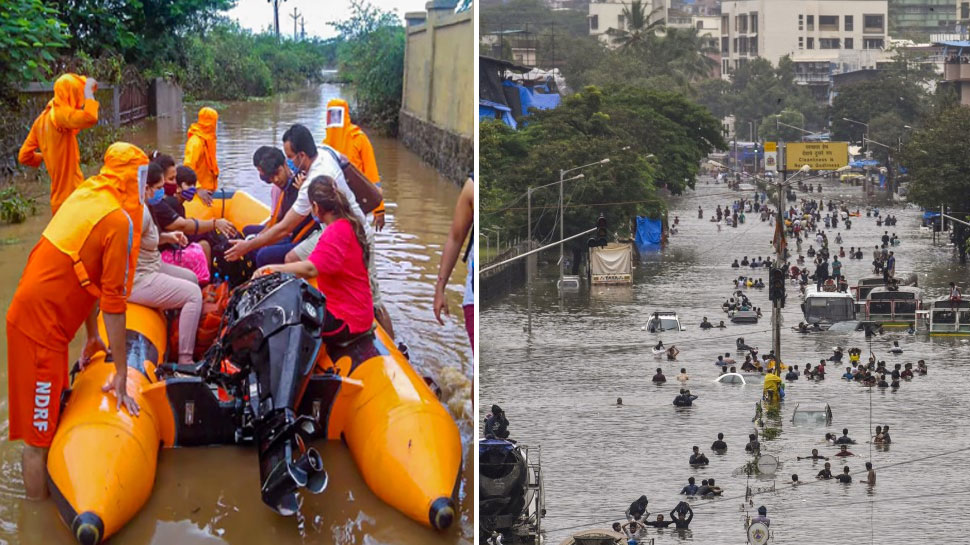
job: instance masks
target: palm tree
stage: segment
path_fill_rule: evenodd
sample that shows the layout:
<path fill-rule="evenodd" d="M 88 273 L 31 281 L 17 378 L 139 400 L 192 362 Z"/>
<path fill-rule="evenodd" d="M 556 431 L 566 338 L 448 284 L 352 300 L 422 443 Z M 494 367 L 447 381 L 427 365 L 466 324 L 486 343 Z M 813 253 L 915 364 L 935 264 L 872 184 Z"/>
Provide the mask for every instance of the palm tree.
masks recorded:
<path fill-rule="evenodd" d="M 711 45 L 708 38 L 700 36 L 697 28 L 672 29 L 667 33 L 664 49 L 673 50 L 678 53 L 676 59 L 672 59 L 668 67 L 688 83 L 709 79 L 718 62 L 708 55 L 718 53 L 718 49 Z"/>
<path fill-rule="evenodd" d="M 626 29 L 618 29 L 610 28 L 608 32 L 613 43 L 617 45 L 622 49 L 633 49 L 642 47 L 650 37 L 665 30 L 665 17 L 654 19 L 655 15 L 663 11 L 663 6 L 656 8 L 647 15 L 647 7 L 642 0 L 633 0 L 629 7 L 623 7 L 623 16 L 626 23 Z"/>

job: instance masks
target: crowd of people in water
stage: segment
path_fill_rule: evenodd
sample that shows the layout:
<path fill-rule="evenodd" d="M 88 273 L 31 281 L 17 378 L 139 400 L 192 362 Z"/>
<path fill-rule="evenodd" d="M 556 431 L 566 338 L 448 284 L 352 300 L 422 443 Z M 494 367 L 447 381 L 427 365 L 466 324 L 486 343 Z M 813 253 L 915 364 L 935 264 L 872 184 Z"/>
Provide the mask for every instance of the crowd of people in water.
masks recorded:
<path fill-rule="evenodd" d="M 787 278 L 805 293 L 808 285 L 814 283 L 817 291 L 848 292 L 849 284 L 844 271 L 844 260 L 865 259 L 863 246 L 845 248 L 843 232 L 851 230 L 852 222 L 863 214 L 860 210 L 851 211 L 845 204 L 819 199 L 804 199 L 786 209 L 782 216 L 789 244 L 785 247 L 783 268 Z M 840 379 L 867 387 L 897 389 L 906 382 L 927 374 L 926 361 L 890 363 L 871 355 L 863 362 L 861 349 L 836 347 L 830 356 L 814 362 L 788 365 L 777 362 L 773 352 L 760 353 L 757 347 L 748 345 L 742 336 L 735 340 L 735 356 L 730 352 L 716 355 L 713 362 L 719 373 L 763 374 L 775 372 L 790 384 L 796 381 L 824 381 L 830 368 L 840 369 L 844 361 L 849 363 Z M 797 458 L 825 464 L 815 473 L 818 480 L 832 480 L 846 484 L 853 481 L 852 468 L 845 462 L 856 455 L 850 450 L 855 441 L 848 436 L 848 429 L 843 429 L 842 435 L 826 434 L 825 440 L 835 451 L 824 456 L 814 447 L 811 455 Z M 710 218 L 710 222 L 737 227 L 753 215 L 770 224 L 780 220 L 762 193 L 751 199 L 739 199 L 728 205 L 716 207 Z M 613 529 L 630 538 L 640 537 L 651 526 L 669 526 L 677 508 L 666 520 L 664 514 L 649 518 L 646 496 L 640 496 L 626 511 L 627 522 L 614 524 Z M 732 279 L 734 290 L 721 304 L 722 310 L 730 315 L 739 311 L 754 311 L 760 316 L 762 311 L 752 302 L 749 290 L 765 288 L 764 280 L 755 274 L 741 274 Z M 900 236 L 885 229 L 872 251 L 872 270 L 892 287 L 896 274 L 896 258 L 893 248 L 901 245 Z M 679 493 L 691 499 L 711 499 L 722 495 L 723 491 L 712 478 L 699 479 L 691 476 Z M 691 408 L 699 397 L 686 386 L 690 378 L 686 368 L 681 368 L 677 380 L 680 386 L 672 404 L 678 408 Z M 766 270 L 778 265 L 772 256 L 744 256 L 732 260 L 731 269 Z M 694 445 L 687 464 L 696 469 L 709 467 L 712 462 L 699 446 Z M 866 217 L 876 219 L 877 226 L 895 226 L 897 219 L 873 207 L 864 211 Z M 883 446 L 891 444 L 888 425 L 879 425 L 871 439 L 872 444 Z M 760 456 L 762 449 L 757 433 L 750 433 L 744 448 L 751 456 Z M 724 455 L 728 449 L 724 433 L 718 433 L 710 449 L 716 455 Z M 722 329 L 728 327 L 723 320 L 711 320 L 705 315 L 698 326 L 701 330 Z M 871 463 L 866 461 L 863 482 L 875 485 L 876 475 Z M 661 386 L 668 381 L 662 367 L 657 367 L 651 382 Z M 770 524 L 765 506 L 749 521 Z M 801 322 L 794 330 L 804 333 L 818 330 L 818 325 Z M 904 353 L 898 340 L 885 350 L 896 357 Z M 654 354 L 659 356 L 671 348 L 658 341 L 653 347 Z M 833 471 L 829 458 L 841 459 L 842 470 Z M 796 472 L 791 477 L 793 485 L 803 484 Z M 704 219 L 703 207 L 698 206 L 698 219 Z M 877 325 L 873 333 L 884 333 Z"/>

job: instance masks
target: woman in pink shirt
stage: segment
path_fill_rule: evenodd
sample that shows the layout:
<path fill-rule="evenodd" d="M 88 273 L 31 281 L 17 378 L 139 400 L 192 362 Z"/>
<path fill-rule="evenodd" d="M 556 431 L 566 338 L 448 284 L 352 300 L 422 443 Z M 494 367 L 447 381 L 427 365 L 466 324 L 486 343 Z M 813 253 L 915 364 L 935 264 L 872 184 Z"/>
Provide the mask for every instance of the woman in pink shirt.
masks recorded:
<path fill-rule="evenodd" d="M 328 342 L 342 342 L 369 330 L 374 320 L 372 293 L 366 264 L 368 259 L 366 237 L 363 226 L 352 212 L 345 196 L 336 188 L 335 181 L 327 176 L 319 176 L 312 180 L 308 188 L 308 195 L 314 217 L 325 229 L 308 260 L 280 265 L 269 265 L 257 270 L 256 275 L 278 272 L 291 273 L 304 278 L 317 278 L 317 285 L 326 298 L 326 314 L 323 329 L 324 340 Z"/>

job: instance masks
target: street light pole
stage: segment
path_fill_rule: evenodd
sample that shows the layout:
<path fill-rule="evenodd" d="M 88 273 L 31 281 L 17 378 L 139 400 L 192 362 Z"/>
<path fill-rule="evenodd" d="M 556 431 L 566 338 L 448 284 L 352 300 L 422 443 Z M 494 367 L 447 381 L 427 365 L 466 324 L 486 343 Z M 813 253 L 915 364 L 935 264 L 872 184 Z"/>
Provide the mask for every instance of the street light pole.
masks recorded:
<path fill-rule="evenodd" d="M 865 142 L 868 141 L 869 125 L 860 121 L 858 121 L 843 117 L 842 120 L 861 125 L 865 127 L 864 140 L 864 144 L 866 147 L 866 152 L 869 152 L 868 144 Z"/>
<path fill-rule="evenodd" d="M 816 134 L 815 133 L 799 127 L 782 122 L 780 122 L 776 117 L 776 125 L 784 126 L 786 127 L 795 129 L 807 134 L 812 135 Z"/>
<path fill-rule="evenodd" d="M 559 190 L 560 228 L 560 237 L 559 248 L 560 252 L 559 261 L 559 277 L 557 287 L 561 289 L 564 276 L 564 188 L 565 174 L 584 168 L 597 165 L 609 163 L 610 158 L 605 158 L 599 161 L 564 170 L 560 168 Z M 585 176 L 581 174 L 574 178 L 581 178 Z"/>

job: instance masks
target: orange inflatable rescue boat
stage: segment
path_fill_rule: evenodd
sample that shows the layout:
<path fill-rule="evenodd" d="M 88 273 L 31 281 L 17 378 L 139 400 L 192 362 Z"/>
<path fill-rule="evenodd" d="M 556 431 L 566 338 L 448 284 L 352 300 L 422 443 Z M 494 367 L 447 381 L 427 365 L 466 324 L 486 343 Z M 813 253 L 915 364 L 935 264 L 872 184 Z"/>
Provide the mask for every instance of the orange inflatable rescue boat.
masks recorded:
<path fill-rule="evenodd" d="M 260 490 L 264 503 L 284 516 L 296 513 L 301 490 L 320 494 L 328 485 L 320 454 L 308 444 L 313 438 L 344 439 L 368 487 L 381 499 L 419 523 L 441 530 L 453 523 L 463 453 L 457 425 L 436 396 L 380 327 L 341 346 L 324 346 L 319 335 L 326 301 L 314 286 L 288 275 L 274 274 L 242 284 L 232 294 L 216 340 L 201 362 L 189 366 L 163 363 L 168 338 L 166 317 L 158 311 L 129 303 L 127 314 L 128 390 L 142 408 L 138 418 L 118 410 L 101 388 L 115 367 L 101 353 L 75 375 L 49 455 L 48 466 L 51 491 L 61 516 L 81 545 L 94 545 L 113 535 L 139 511 L 150 496 L 155 478 L 159 448 L 222 444 L 254 444 L 259 453 Z M 239 228 L 266 220 L 269 209 L 244 192 L 219 192 L 211 209 L 201 206 L 196 200 L 186 205 L 188 215 L 198 218 L 226 217 Z"/>

